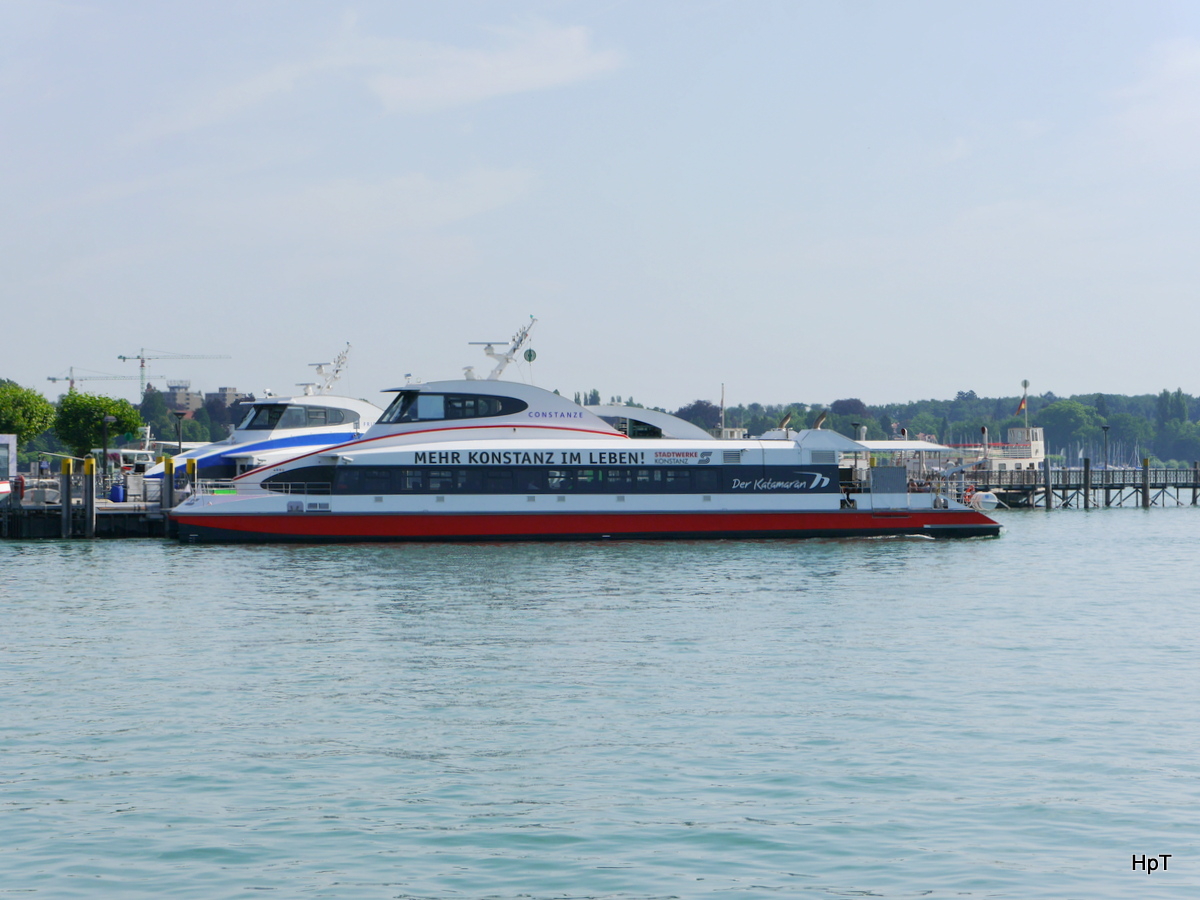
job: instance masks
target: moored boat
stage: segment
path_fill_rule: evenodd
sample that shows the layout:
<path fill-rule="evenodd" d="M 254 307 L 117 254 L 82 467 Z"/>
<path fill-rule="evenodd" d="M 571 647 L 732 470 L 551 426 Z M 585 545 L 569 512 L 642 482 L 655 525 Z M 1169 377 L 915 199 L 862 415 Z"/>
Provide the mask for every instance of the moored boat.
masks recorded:
<path fill-rule="evenodd" d="M 207 480 L 228 479 L 272 463 L 286 460 L 305 452 L 341 444 L 363 436 L 377 420 L 383 410 L 363 400 L 330 394 L 330 389 L 344 370 L 349 350 L 348 346 L 332 363 L 317 365 L 317 374 L 323 377 L 322 382 L 305 384 L 305 393 L 289 397 L 269 396 L 243 404 L 241 418 L 226 439 L 193 448 L 173 456 L 174 469 L 181 472 L 192 459 L 199 478 Z M 160 462 L 145 472 L 148 478 L 161 478 L 165 467 Z"/>
<path fill-rule="evenodd" d="M 617 538 L 814 537 L 917 535 L 932 537 L 995 536 L 1001 528 L 994 520 L 944 494 L 909 492 L 904 468 L 876 467 L 865 482 L 847 478 L 840 458 L 865 449 L 858 443 L 832 431 L 780 429 L 756 439 L 720 440 L 704 437 L 631 438 L 597 414 L 543 388 L 497 378 L 528 336 L 526 325 L 503 354 L 488 352 L 500 361 L 489 378 L 410 384 L 394 389 L 394 400 L 362 439 L 317 450 L 219 482 L 200 482 L 195 492 L 171 513 L 182 541 L 339 541 L 548 540 Z M 674 430 L 660 412 L 647 425 L 662 434 L 689 432 L 687 422 Z"/>

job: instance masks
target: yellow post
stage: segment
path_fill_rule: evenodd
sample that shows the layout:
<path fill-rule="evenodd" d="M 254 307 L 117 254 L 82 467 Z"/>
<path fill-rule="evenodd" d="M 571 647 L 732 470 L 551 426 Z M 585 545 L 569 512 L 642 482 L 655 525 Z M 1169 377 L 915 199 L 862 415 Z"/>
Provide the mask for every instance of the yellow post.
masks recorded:
<path fill-rule="evenodd" d="M 96 462 L 94 458 L 89 457 L 84 460 L 84 475 L 91 476 L 95 474 Z"/>
<path fill-rule="evenodd" d="M 160 505 L 163 510 L 168 510 L 174 508 L 174 463 L 173 458 L 169 456 L 164 456 L 163 463 L 164 468 L 162 476 L 160 500 Z"/>
<path fill-rule="evenodd" d="M 61 470 L 62 474 L 67 475 L 73 474 L 73 459 L 65 457 L 61 459 Z"/>

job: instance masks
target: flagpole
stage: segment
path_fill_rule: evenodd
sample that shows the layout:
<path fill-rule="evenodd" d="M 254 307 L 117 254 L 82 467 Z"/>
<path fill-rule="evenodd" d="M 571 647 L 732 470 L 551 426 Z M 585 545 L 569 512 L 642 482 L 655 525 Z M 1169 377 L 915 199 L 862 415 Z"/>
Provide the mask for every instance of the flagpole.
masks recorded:
<path fill-rule="evenodd" d="M 1023 393 L 1022 405 L 1024 412 L 1025 427 L 1028 435 L 1029 424 L 1028 417 L 1027 394 L 1027 390 L 1030 382 L 1027 379 L 1022 381 Z"/>

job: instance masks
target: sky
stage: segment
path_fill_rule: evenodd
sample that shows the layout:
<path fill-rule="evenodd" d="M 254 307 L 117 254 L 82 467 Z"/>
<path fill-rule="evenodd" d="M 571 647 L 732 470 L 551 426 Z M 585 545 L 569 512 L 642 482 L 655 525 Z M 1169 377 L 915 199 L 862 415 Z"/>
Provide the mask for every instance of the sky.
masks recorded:
<path fill-rule="evenodd" d="M 902 402 L 973 390 L 984 397 L 1035 394 L 1199 392 L 1196 295 L 1200 282 L 1200 4 L 1185 2 L 680 2 L 330 2 L 275 0 L 174 4 L 112 0 L 0 0 L 0 375 L 57 397 L 66 373 L 127 376 L 77 383 L 84 390 L 137 400 L 137 355 L 178 357 L 147 362 L 151 383 L 190 379 L 193 389 L 288 393 L 350 343 L 349 367 L 336 391 L 379 402 L 408 375 L 428 381 L 461 377 L 462 366 L 491 367 L 473 341 L 506 339 L 533 315 L 535 360 L 504 375 L 568 394 L 592 389 L 670 410 L 696 399 L 742 403 Z"/>

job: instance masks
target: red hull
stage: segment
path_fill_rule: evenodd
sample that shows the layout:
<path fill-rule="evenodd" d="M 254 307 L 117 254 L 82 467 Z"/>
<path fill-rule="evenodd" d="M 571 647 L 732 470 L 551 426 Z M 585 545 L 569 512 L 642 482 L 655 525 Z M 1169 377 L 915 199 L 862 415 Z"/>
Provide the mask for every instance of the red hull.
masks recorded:
<path fill-rule="evenodd" d="M 571 540 L 604 538 L 825 537 L 921 534 L 937 537 L 996 536 L 1001 527 L 990 518 L 972 510 L 872 511 L 841 510 L 821 512 L 627 513 L 526 514 L 339 514 L 323 513 L 236 515 L 174 513 L 173 517 L 181 541 L 295 541 L 308 542 L 504 540 Z"/>

